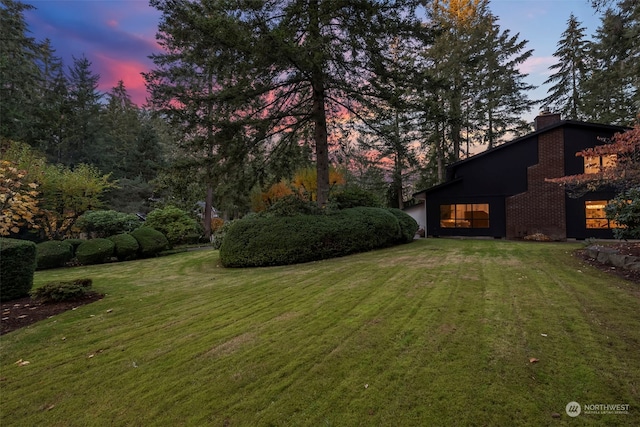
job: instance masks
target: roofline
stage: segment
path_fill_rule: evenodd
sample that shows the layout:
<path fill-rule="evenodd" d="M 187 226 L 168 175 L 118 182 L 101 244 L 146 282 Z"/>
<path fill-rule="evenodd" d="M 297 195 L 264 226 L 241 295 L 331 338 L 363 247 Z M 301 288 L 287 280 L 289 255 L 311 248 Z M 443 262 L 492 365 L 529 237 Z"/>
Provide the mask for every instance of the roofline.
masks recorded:
<path fill-rule="evenodd" d="M 601 124 L 590 122 L 586 122 L 574 120 L 562 120 L 548 126 L 499 145 L 489 150 L 483 151 L 465 159 L 463 159 L 446 166 L 447 170 L 458 166 L 467 162 L 476 160 L 484 156 L 517 143 L 521 141 L 564 126 L 574 126 L 604 128 L 617 132 L 633 129 L 627 126 Z M 444 182 L 420 191 L 413 193 L 413 197 L 419 194 L 427 193 L 444 187 L 462 180 L 462 178 L 457 178 L 453 180 Z"/>

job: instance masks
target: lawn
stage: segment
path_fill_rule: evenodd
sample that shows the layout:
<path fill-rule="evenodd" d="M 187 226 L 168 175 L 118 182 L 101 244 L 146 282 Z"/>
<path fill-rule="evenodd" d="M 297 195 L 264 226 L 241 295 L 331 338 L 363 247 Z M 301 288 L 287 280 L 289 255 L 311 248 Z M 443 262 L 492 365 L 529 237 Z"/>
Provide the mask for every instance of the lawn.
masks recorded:
<path fill-rule="evenodd" d="M 0 337 L 1 426 L 446 426 L 640 425 L 640 288 L 588 266 L 570 254 L 580 244 L 511 242 L 500 240 L 424 239 L 399 247 L 302 265 L 253 269 L 226 269 L 219 267 L 217 251 L 194 251 L 154 259 L 36 273 L 36 286 L 53 280 L 89 277 L 106 298 Z M 584 413 L 602 408 L 589 405 L 629 405 L 627 414 Z M 582 413 L 574 419 L 564 409 L 572 401 L 582 404 Z"/>

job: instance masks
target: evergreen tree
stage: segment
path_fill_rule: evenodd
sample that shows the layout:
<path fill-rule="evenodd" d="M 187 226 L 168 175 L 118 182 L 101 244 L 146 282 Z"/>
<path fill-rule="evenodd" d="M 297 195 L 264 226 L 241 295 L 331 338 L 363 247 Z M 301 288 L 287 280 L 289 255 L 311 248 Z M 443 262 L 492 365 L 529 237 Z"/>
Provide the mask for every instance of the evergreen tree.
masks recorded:
<path fill-rule="evenodd" d="M 96 165 L 102 170 L 111 171 L 115 178 L 134 178 L 140 173 L 141 169 L 136 155 L 138 140 L 141 133 L 141 125 L 138 115 L 138 108 L 132 101 L 121 79 L 107 94 L 108 101 L 102 114 L 103 140 L 103 155 L 96 159 L 100 162 Z"/>
<path fill-rule="evenodd" d="M 34 7 L 18 1 L 10 0 L 1 0 L 0 5 L 0 136 L 19 141 L 29 142 L 29 132 L 34 116 L 34 111 L 39 102 L 37 90 L 39 81 L 39 72 L 35 61 L 37 56 L 38 46 L 35 40 L 28 36 L 28 28 L 23 14 Z"/>
<path fill-rule="evenodd" d="M 552 55 L 560 61 L 548 68 L 555 72 L 543 84 L 554 84 L 546 93 L 550 94 L 543 100 L 545 107 L 560 113 L 565 119 L 583 120 L 585 116 L 582 110 L 581 90 L 582 82 L 586 76 L 586 63 L 588 56 L 588 43 L 585 39 L 585 29 L 572 13 L 567 22 L 567 27 L 557 45 L 557 51 Z"/>
<path fill-rule="evenodd" d="M 70 68 L 68 97 L 69 116 L 67 120 L 67 131 L 63 145 L 61 159 L 62 164 L 73 166 L 82 163 L 89 163 L 100 164 L 100 157 L 105 153 L 101 150 L 100 141 L 100 120 L 102 95 L 98 90 L 100 76 L 92 72 L 91 63 L 85 56 L 78 58 L 73 57 L 74 65 Z"/>
<path fill-rule="evenodd" d="M 475 100 L 473 104 L 473 110 L 470 114 L 476 121 L 475 129 L 482 141 L 490 149 L 503 142 L 506 136 L 521 135 L 530 131 L 530 125 L 522 119 L 523 115 L 531 110 L 535 102 L 528 98 L 527 92 L 536 87 L 528 84 L 524 80 L 527 75 L 520 72 L 519 68 L 532 54 L 533 50 L 525 50 L 527 40 L 519 40 L 519 34 L 511 35 L 509 30 L 501 31 L 496 22 L 497 18 L 490 14 L 484 15 L 487 30 L 482 40 L 479 61 L 481 65 L 475 76 L 468 76 L 475 85 L 472 89 Z"/>
<path fill-rule="evenodd" d="M 585 111 L 589 120 L 597 122 L 627 125 L 633 123 L 638 113 L 639 83 L 637 58 L 640 41 L 632 37 L 638 26 L 637 1 L 634 9 L 636 14 L 610 9 L 604 13 L 601 25 L 596 31 L 590 52 L 589 76 L 584 85 L 584 91 Z"/>

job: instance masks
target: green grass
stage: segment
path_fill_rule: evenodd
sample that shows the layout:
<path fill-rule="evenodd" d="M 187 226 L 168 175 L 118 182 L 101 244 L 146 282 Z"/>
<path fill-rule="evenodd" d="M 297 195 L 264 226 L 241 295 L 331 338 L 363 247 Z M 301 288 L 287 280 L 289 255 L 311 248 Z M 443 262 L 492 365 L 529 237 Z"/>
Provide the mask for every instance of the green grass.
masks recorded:
<path fill-rule="evenodd" d="M 640 288 L 582 264 L 570 253 L 580 245 L 476 240 L 425 239 L 399 247 L 304 265 L 255 269 L 222 269 L 216 251 L 195 251 L 153 259 L 36 273 L 36 287 L 50 281 L 90 277 L 96 290 L 107 294 L 103 300 L 3 336 L 0 342 L 0 424 L 4 426 L 389 426 L 640 425 Z M 572 400 L 584 404 L 630 404 L 629 415 L 582 414 L 575 419 L 567 417 L 564 406 Z M 23 367 L 14 363 L 20 359 L 31 362 Z"/>

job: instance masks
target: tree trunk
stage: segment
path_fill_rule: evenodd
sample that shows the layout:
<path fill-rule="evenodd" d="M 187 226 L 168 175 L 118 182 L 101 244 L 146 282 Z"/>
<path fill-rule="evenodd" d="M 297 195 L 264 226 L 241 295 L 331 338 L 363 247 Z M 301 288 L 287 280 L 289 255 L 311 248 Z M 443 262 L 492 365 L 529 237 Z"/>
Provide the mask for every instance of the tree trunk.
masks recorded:
<path fill-rule="evenodd" d="M 210 181 L 207 184 L 203 220 L 204 236 L 207 240 L 211 241 L 211 221 L 212 217 L 211 217 L 213 201 L 213 187 Z"/>
<path fill-rule="evenodd" d="M 324 207 L 328 201 L 330 187 L 329 182 L 329 164 L 328 147 L 327 124 L 325 105 L 325 96 L 324 73 L 323 68 L 324 64 L 321 61 L 314 64 L 311 83 L 313 92 L 312 97 L 313 101 L 312 112 L 314 131 L 314 139 L 316 150 L 317 190 L 317 203 L 319 207 Z M 319 5 L 317 0 L 311 0 L 309 7 L 309 32 L 311 44 L 318 43 L 318 49 L 322 49 L 320 34 L 319 9 Z"/>

